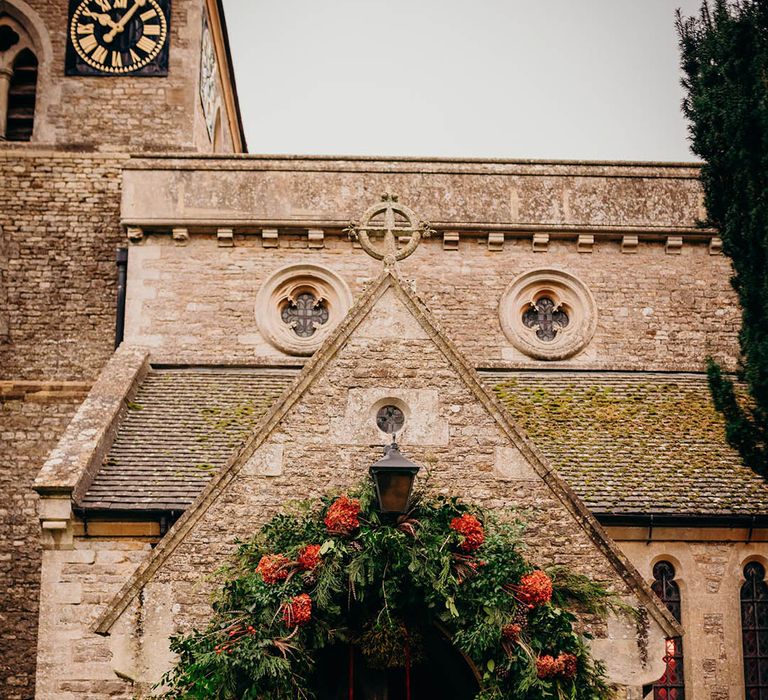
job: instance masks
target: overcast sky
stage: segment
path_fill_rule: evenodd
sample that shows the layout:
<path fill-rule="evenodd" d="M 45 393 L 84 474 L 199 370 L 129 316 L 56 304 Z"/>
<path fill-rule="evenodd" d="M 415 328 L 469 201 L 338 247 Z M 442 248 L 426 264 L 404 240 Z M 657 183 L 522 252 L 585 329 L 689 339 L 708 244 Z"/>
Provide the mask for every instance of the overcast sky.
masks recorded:
<path fill-rule="evenodd" d="M 224 0 L 248 147 L 251 153 L 327 154 L 617 160 L 693 160 L 680 107 L 682 96 L 674 15 L 678 6 L 688 15 L 696 12 L 701 0 L 297 0 Z"/>

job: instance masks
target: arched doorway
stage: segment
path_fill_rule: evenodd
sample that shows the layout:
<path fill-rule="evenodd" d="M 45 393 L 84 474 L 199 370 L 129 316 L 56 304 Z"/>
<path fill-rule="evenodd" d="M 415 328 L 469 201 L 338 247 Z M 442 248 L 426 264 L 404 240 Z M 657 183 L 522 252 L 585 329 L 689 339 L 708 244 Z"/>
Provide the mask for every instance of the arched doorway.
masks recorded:
<path fill-rule="evenodd" d="M 430 700 L 434 698 L 450 698 L 454 700 L 472 700 L 480 690 L 475 670 L 442 632 L 434 627 L 426 630 L 421 635 L 423 642 L 420 657 L 406 667 L 406 655 L 404 651 L 402 667 L 382 669 L 372 667 L 358 648 L 348 645 L 334 645 L 323 650 L 318 657 L 315 677 L 313 683 L 319 700 Z"/>

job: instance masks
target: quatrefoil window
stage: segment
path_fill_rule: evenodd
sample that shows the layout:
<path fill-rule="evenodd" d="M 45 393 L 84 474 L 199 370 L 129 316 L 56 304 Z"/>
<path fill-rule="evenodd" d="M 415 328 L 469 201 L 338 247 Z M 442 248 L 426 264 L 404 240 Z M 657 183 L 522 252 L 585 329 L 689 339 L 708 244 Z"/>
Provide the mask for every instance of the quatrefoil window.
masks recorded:
<path fill-rule="evenodd" d="M 539 360 L 561 360 L 569 358 L 585 348 L 595 333 L 597 321 L 597 308 L 594 298 L 585 284 L 572 275 L 562 270 L 549 268 L 532 270 L 522 273 L 512 280 L 502 294 L 499 306 L 499 317 L 503 331 L 514 348 L 526 355 Z"/>
<path fill-rule="evenodd" d="M 310 338 L 319 327 L 327 322 L 329 318 L 329 312 L 325 300 L 309 292 L 302 292 L 293 299 L 288 299 L 281 312 L 281 320 L 289 326 L 299 338 Z"/>
<path fill-rule="evenodd" d="M 531 303 L 529 308 L 523 313 L 522 320 L 525 327 L 534 330 L 539 339 L 546 342 L 550 342 L 554 340 L 560 330 L 566 328 L 569 323 L 569 317 L 562 304 L 557 303 L 546 295 Z"/>

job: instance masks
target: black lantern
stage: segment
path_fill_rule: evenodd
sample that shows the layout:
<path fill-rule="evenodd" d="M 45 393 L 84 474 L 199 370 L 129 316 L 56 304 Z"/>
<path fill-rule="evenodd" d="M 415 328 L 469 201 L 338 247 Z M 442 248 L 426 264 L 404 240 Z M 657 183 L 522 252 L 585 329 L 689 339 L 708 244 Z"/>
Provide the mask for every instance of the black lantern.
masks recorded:
<path fill-rule="evenodd" d="M 402 514 L 407 512 L 414 480 L 419 470 L 418 466 L 409 460 L 400 453 L 395 441 L 385 449 L 384 457 L 371 466 L 369 470 L 375 486 L 380 512 L 384 514 Z"/>

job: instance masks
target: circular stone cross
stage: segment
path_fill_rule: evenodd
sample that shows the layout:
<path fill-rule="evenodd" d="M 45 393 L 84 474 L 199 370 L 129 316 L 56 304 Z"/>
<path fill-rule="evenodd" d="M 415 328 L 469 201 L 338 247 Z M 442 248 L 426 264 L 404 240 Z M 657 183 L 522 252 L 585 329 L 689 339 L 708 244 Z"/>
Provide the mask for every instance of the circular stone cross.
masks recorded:
<path fill-rule="evenodd" d="M 427 222 L 421 221 L 411 209 L 399 203 L 397 195 L 387 193 L 382 195 L 382 200 L 368 209 L 362 216 L 360 223 L 351 222 L 345 230 L 351 238 L 358 240 L 362 248 L 372 257 L 378 260 L 382 260 L 387 267 L 393 266 L 397 261 L 405 259 L 415 251 L 422 238 L 428 237 L 434 232 Z M 374 245 L 370 236 L 383 233 L 383 249 Z M 404 246 L 399 248 L 398 244 L 400 237 L 408 238 Z"/>

